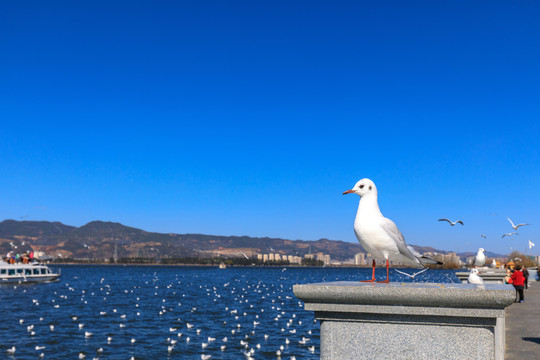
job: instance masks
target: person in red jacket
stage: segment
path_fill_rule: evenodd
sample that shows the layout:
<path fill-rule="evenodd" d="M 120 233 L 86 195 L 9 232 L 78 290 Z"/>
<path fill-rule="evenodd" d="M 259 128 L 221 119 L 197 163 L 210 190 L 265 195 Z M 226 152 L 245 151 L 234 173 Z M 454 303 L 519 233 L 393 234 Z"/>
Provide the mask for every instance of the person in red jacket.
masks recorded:
<path fill-rule="evenodd" d="M 511 278 L 513 282 L 512 283 L 519 295 L 519 301 L 520 303 L 524 301 L 524 293 L 523 295 L 524 283 L 525 279 L 521 270 L 521 265 L 517 265 L 511 277 Z"/>

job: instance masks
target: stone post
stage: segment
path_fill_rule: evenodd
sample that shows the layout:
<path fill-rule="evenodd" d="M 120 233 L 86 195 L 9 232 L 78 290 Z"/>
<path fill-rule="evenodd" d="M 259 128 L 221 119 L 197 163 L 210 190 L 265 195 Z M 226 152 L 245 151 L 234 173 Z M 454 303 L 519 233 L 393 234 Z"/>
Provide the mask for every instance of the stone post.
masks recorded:
<path fill-rule="evenodd" d="M 305 302 L 305 310 L 313 311 L 320 324 L 321 360 L 394 359 L 483 359 L 503 360 L 505 348 L 505 308 L 515 301 L 515 291 L 512 286 L 492 284 L 487 285 L 418 283 L 392 283 L 388 284 L 349 282 L 338 282 L 298 285 L 293 287 L 294 295 Z"/>

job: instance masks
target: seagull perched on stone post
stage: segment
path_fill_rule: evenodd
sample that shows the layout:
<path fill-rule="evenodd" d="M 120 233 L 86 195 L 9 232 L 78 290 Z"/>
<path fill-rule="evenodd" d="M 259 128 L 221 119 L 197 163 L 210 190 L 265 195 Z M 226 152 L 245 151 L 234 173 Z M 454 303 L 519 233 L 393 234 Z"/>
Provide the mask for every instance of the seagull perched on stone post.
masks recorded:
<path fill-rule="evenodd" d="M 389 283 L 389 261 L 393 261 L 414 266 L 418 268 L 424 268 L 426 264 L 443 264 L 438 261 L 423 256 L 416 252 L 412 247 L 407 245 L 402 234 L 393 221 L 383 216 L 379 208 L 377 188 L 372 180 L 366 178 L 357 182 L 353 188 L 344 192 L 343 194 L 356 194 L 360 196 L 360 199 L 356 216 L 354 223 L 354 232 L 361 246 L 372 255 L 373 259 L 372 264 L 373 270 L 371 279 L 366 282 L 375 282 L 375 258 L 386 262 L 387 275 L 386 280 L 381 282 Z"/>
<path fill-rule="evenodd" d="M 476 256 L 475 257 L 473 264 L 473 266 L 478 267 L 479 267 L 483 266 L 486 262 L 485 250 L 483 248 L 479 248 Z"/>

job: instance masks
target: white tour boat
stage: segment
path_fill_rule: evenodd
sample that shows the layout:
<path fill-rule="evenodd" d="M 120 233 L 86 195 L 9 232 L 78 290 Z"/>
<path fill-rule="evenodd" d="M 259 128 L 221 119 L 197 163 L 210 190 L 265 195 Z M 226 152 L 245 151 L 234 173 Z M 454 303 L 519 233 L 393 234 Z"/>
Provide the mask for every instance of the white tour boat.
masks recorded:
<path fill-rule="evenodd" d="M 56 273 L 46 265 L 35 262 L 26 264 L 22 263 L 10 264 L 0 260 L 0 284 L 11 283 L 18 283 L 41 282 L 54 281 L 60 276 L 60 272 Z"/>

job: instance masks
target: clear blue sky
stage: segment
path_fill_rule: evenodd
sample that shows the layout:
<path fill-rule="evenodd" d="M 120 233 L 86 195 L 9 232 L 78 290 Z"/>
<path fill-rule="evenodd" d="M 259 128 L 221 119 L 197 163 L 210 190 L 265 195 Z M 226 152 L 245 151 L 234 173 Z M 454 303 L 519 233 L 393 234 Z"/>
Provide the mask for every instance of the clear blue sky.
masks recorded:
<path fill-rule="evenodd" d="M 48 220 L 78 226 L 94 220 L 113 221 L 155 232 L 263 236 L 310 240 L 324 238 L 356 242 L 352 227 L 358 200 L 356 195 L 341 196 L 361 178 L 369 177 L 377 184 L 382 213 L 396 222 L 408 243 L 460 251 L 484 249 L 495 252 L 524 251 L 530 238 L 540 246 L 540 3 L 533 1 L 407 1 L 5 1 L 0 4 L 0 170 L 0 219 Z M 512 239 L 500 239 L 504 232 L 512 231 L 506 218 L 531 223 Z M 452 227 L 436 220 L 441 217 L 464 220 L 465 226 Z"/>

